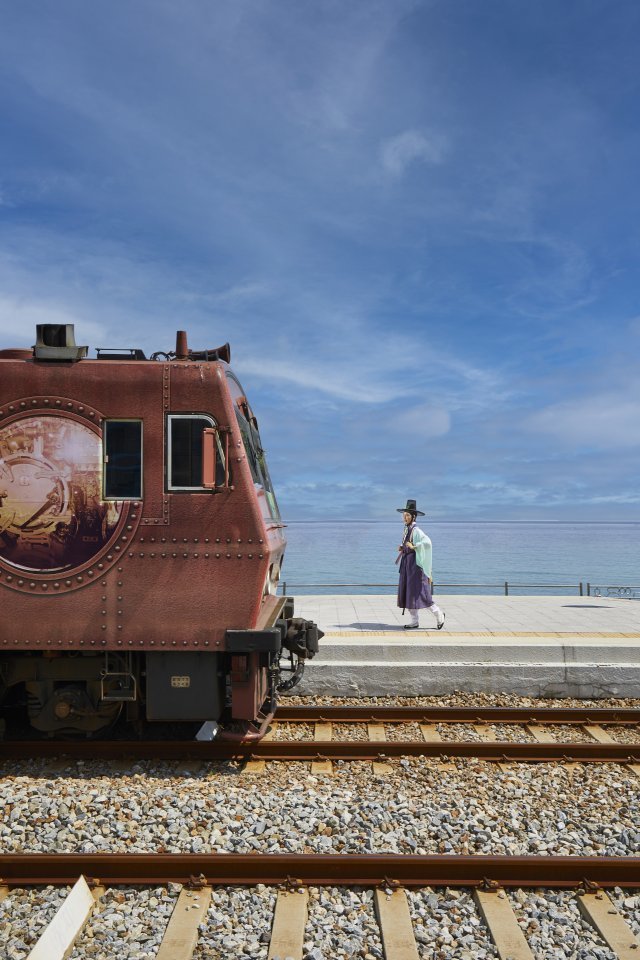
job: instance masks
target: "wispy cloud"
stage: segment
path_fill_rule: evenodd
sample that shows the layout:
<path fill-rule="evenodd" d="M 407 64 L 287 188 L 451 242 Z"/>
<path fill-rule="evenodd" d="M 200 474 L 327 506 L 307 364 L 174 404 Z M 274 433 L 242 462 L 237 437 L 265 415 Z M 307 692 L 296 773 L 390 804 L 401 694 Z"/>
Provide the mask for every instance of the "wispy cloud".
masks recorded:
<path fill-rule="evenodd" d="M 427 403 L 421 403 L 416 405 L 409 405 L 394 415 L 382 418 L 382 424 L 389 433 L 396 432 L 399 437 L 412 438 L 414 442 L 427 440 L 445 435 L 450 431 L 452 418 L 450 412 L 437 404 Z"/>
<path fill-rule="evenodd" d="M 418 130 L 407 130 L 395 136 L 387 139 L 380 145 L 380 158 L 383 169 L 393 178 L 400 178 L 410 165 L 417 163 L 436 164 L 442 163 L 446 155 L 448 145 L 445 137 L 437 133 L 426 134 Z"/>
<path fill-rule="evenodd" d="M 337 399 L 359 404 L 383 404 L 414 392 L 414 387 L 400 380 L 394 380 L 386 376 L 378 378 L 370 365 L 356 362 L 352 364 L 335 362 L 330 359 L 319 363 L 313 359 L 291 360 L 240 357 L 236 366 L 244 376 L 249 376 L 258 381 L 265 380 L 293 385 L 307 393 L 321 393 Z"/>
<path fill-rule="evenodd" d="M 588 448 L 607 451 L 623 448 L 632 448 L 640 450 L 640 395 L 607 393 L 587 396 L 562 403 L 552 405 L 528 417 L 523 426 L 549 437 L 570 449 Z"/>

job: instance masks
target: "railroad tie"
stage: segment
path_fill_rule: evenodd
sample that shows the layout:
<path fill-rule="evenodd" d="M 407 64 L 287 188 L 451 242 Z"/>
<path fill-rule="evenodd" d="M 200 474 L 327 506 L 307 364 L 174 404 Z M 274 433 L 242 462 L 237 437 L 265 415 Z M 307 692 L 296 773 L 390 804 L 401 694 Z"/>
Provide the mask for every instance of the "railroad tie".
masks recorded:
<path fill-rule="evenodd" d="M 617 742 L 599 725 L 595 724 L 582 724 L 582 729 L 594 740 L 601 743 L 613 743 Z"/>
<path fill-rule="evenodd" d="M 386 960 L 418 960 L 418 953 L 406 894 L 403 889 L 397 889 L 391 892 L 381 889 L 375 889 L 375 906 Z"/>
<path fill-rule="evenodd" d="M 97 901 L 105 893 L 105 887 L 99 886 L 91 890 L 84 877 L 80 876 L 75 884 L 29 954 L 28 960 L 64 960 L 72 950 L 76 940 L 92 913 Z"/>
<path fill-rule="evenodd" d="M 157 955 L 155 960 L 190 960 L 196 947 L 198 936 L 198 929 L 206 915 L 211 901 L 212 889 L 209 885 L 194 890 L 183 887 L 173 910 Z"/>
<path fill-rule="evenodd" d="M 282 890 L 278 892 L 268 955 L 268 960 L 290 957 L 294 960 L 302 960 L 305 928 L 307 919 L 308 903 L 308 891 L 305 886 L 292 891 Z"/>
<path fill-rule="evenodd" d="M 442 741 L 442 737 L 437 728 L 437 725 L 432 723 L 421 723 L 420 727 L 423 737 L 426 742 L 437 741 Z"/>
<path fill-rule="evenodd" d="M 386 742 L 387 738 L 384 724 L 376 723 L 367 723 L 368 738 L 370 742 Z M 373 760 L 372 763 L 372 772 L 376 775 L 387 775 L 392 769 L 391 765 L 386 762 L 378 761 Z"/>
<path fill-rule="evenodd" d="M 533 723 L 525 725 L 525 729 L 533 736 L 535 740 L 541 743 L 553 743 L 557 742 L 551 732 L 546 729 L 544 725 L 536 724 Z"/>
<path fill-rule="evenodd" d="M 314 741 L 319 742 L 324 741 L 324 742 L 332 740 L 333 732 L 333 724 L 325 722 L 317 722 L 314 726 Z M 314 775 L 328 775 L 333 774 L 333 763 L 329 760 L 323 759 L 319 759 L 311 762 L 311 773 Z"/>
<path fill-rule="evenodd" d="M 443 739 L 435 723 L 420 723 L 420 727 L 424 741 L 427 742 L 442 742 Z M 436 768 L 450 768 L 454 765 L 450 759 L 442 758 L 441 760 L 433 763 Z"/>
<path fill-rule="evenodd" d="M 618 912 L 608 895 L 603 890 L 595 893 L 579 894 L 577 899 L 579 908 L 583 914 L 596 929 L 600 935 L 619 960 L 637 960 L 640 950 L 640 940 L 634 934 L 624 919 Z"/>
<path fill-rule="evenodd" d="M 586 723 L 579 726 L 592 740 L 602 743 L 612 743 L 617 742 L 598 724 Z"/>
<path fill-rule="evenodd" d="M 266 761 L 262 760 L 248 760 L 242 769 L 241 774 L 261 774 L 265 772 L 266 768 Z"/>
<path fill-rule="evenodd" d="M 498 952 L 499 960 L 534 960 L 534 956 L 525 939 L 507 895 L 503 889 L 499 889 L 489 891 L 479 890 L 474 890 L 474 898 L 483 917 Z"/>
<path fill-rule="evenodd" d="M 242 770 L 242 773 L 252 773 L 257 774 L 264 773 L 266 769 L 266 761 L 262 760 L 252 760 L 247 761 Z M 272 741 L 278 725 L 274 720 L 269 726 L 266 733 L 261 740 L 265 741 Z"/>
<path fill-rule="evenodd" d="M 483 740 L 491 742 L 497 742 L 499 738 L 497 736 L 495 730 L 492 725 L 483 723 L 475 723 L 473 728 L 481 738 Z M 510 771 L 511 765 L 509 762 L 499 762 L 498 764 L 499 768 L 506 771 Z"/>
<path fill-rule="evenodd" d="M 533 736 L 535 740 L 541 743 L 556 743 L 558 742 L 551 731 L 545 728 L 545 726 L 538 724 L 533 723 L 525 725 L 526 730 Z M 578 762 L 571 761 L 565 763 L 565 767 L 570 770 L 573 770 L 578 764 Z"/>
<path fill-rule="evenodd" d="M 640 764 L 629 764 L 629 770 L 639 778 L 640 778 Z M 640 729 L 636 724 L 633 729 L 635 729 L 639 733 Z"/>
<path fill-rule="evenodd" d="M 617 742 L 598 724 L 582 724 L 581 726 L 584 731 L 591 739 L 600 743 L 613 743 Z M 630 765 L 630 770 L 638 776 L 640 776 L 640 765 Z"/>
<path fill-rule="evenodd" d="M 495 741 L 498 739 L 492 726 L 484 723 L 473 723 L 473 728 L 478 735 L 484 740 L 491 741 Z"/>
<path fill-rule="evenodd" d="M 598 724 L 583 724 L 582 729 L 594 740 L 601 743 L 613 743 L 617 742 Z M 635 776 L 640 777 L 640 764 L 634 763 L 628 764 L 628 768 Z"/>

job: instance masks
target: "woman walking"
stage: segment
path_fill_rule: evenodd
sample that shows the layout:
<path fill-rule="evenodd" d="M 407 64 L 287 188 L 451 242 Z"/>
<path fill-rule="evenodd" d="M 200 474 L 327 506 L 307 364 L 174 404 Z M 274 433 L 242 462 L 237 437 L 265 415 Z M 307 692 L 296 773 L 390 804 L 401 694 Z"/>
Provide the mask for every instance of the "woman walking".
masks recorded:
<path fill-rule="evenodd" d="M 431 590 L 432 576 L 432 546 L 430 538 L 416 525 L 416 517 L 426 515 L 416 508 L 416 501 L 408 499 L 405 507 L 396 510 L 402 513 L 405 525 L 402 543 L 398 546 L 400 563 L 397 605 L 403 609 L 407 609 L 412 622 L 405 625 L 403 629 L 417 629 L 419 625 L 419 609 L 427 608 L 435 616 L 438 631 L 444 626 L 445 614 L 433 601 Z"/>

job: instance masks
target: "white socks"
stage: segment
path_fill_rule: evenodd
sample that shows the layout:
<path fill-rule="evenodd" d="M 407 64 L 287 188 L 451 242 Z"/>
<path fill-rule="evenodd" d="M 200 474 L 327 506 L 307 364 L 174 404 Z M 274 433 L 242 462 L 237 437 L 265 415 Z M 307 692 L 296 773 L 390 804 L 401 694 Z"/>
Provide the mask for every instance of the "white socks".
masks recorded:
<path fill-rule="evenodd" d="M 439 623 L 443 622 L 444 616 L 440 608 L 434 603 L 430 607 L 426 608 L 435 616 L 437 622 Z M 414 626 L 419 624 L 419 617 L 417 609 L 408 608 L 408 612 L 410 617 L 411 625 Z"/>

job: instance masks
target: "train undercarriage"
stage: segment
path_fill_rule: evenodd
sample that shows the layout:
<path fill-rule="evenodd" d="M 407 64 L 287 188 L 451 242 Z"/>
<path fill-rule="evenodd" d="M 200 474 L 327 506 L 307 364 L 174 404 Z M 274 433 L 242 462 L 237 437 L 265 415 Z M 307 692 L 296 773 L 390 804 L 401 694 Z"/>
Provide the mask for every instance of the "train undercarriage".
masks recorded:
<path fill-rule="evenodd" d="M 322 632 L 311 622 L 288 616 L 267 630 L 227 630 L 224 652 L 192 651 L 71 651 L 55 650 L 0 653 L 0 715 L 6 718 L 16 717 L 34 734 L 51 737 L 101 736 L 118 725 L 138 735 L 161 723 L 207 725 L 209 734 L 236 739 L 258 739 L 276 707 L 278 694 L 292 688 L 300 681 L 306 660 L 316 653 Z"/>

